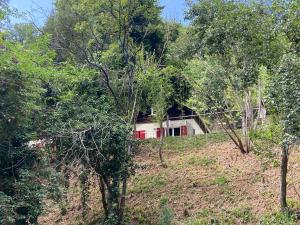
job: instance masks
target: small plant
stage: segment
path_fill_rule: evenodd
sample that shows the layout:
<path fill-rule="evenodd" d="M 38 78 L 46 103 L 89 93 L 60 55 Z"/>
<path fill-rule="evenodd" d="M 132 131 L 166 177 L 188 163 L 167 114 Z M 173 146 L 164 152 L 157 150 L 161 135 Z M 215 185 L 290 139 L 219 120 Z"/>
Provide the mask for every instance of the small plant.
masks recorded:
<path fill-rule="evenodd" d="M 160 216 L 158 225 L 171 225 L 174 217 L 174 215 L 173 211 L 169 208 L 168 203 L 168 199 L 166 197 L 162 197 L 160 201 L 161 214 Z"/>
<path fill-rule="evenodd" d="M 147 213 L 146 213 L 144 208 L 138 206 L 136 207 L 135 207 L 132 213 L 133 217 L 133 218 L 138 224 L 143 225 L 141 224 L 146 225 L 151 223 L 150 219 L 147 215 Z"/>
<path fill-rule="evenodd" d="M 228 178 L 223 175 L 220 176 L 215 178 L 215 181 L 214 179 L 213 184 L 217 185 L 222 186 L 226 185 L 229 181 Z"/>
<path fill-rule="evenodd" d="M 253 150 L 253 151 L 258 158 L 262 161 L 262 169 L 265 170 L 271 166 L 275 167 L 279 167 L 280 163 L 276 156 L 276 152 L 274 151 L 274 147 L 279 146 L 280 142 L 281 139 L 282 141 L 282 137 L 281 133 L 282 129 L 279 125 L 275 124 L 271 124 L 263 127 L 251 133 L 251 137 L 254 143 Z"/>
<path fill-rule="evenodd" d="M 248 223 L 254 220 L 254 217 L 251 211 L 251 208 L 247 206 L 243 206 L 241 207 L 235 208 L 232 212 L 233 215 L 243 223 Z"/>
<path fill-rule="evenodd" d="M 201 159 L 199 163 L 200 163 L 201 166 L 207 166 L 215 164 L 216 160 L 211 158 L 204 158 L 202 159 Z"/>

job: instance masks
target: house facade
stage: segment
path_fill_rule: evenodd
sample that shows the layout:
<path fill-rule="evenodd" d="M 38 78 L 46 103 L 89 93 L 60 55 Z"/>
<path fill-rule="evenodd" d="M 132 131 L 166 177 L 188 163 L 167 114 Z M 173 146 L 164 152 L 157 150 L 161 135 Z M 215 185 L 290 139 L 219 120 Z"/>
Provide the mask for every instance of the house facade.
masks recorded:
<path fill-rule="evenodd" d="M 178 105 L 174 105 L 167 111 L 167 115 L 163 123 L 163 127 L 161 130 L 159 123 L 155 121 L 155 113 L 151 109 L 146 113 L 140 113 L 138 117 L 135 131 L 134 136 L 137 139 L 143 139 L 160 138 L 161 135 L 166 136 L 189 136 L 203 134 L 209 132 L 208 128 L 204 124 L 199 116 L 192 110 L 187 107 L 179 107 Z"/>

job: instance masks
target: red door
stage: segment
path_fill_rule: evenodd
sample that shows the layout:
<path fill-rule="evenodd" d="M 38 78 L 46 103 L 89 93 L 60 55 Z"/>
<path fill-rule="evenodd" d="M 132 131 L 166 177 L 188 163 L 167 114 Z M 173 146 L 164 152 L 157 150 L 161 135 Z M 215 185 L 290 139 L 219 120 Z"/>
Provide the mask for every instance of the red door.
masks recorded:
<path fill-rule="evenodd" d="M 181 126 L 181 136 L 187 136 L 187 126 Z"/>

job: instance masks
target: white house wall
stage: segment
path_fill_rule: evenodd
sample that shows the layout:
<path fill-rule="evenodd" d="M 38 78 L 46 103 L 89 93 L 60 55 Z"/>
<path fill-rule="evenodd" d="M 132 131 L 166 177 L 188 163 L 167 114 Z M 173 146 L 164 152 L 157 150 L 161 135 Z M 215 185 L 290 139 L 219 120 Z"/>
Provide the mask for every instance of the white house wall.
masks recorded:
<path fill-rule="evenodd" d="M 142 130 L 146 131 L 146 135 L 145 138 L 147 139 L 152 138 L 156 138 L 156 129 L 159 128 L 159 123 L 139 123 L 141 124 L 136 124 L 136 130 L 138 131 L 142 131 Z"/>
<path fill-rule="evenodd" d="M 174 128 L 183 126 L 187 126 L 188 130 L 188 135 L 192 135 L 194 133 L 189 133 L 194 131 L 191 130 L 191 128 L 195 130 L 195 135 L 201 134 L 205 134 L 204 133 L 200 127 L 196 122 L 194 119 L 185 119 L 181 120 L 173 120 L 169 121 L 169 128 Z M 163 124 L 164 127 L 168 127 L 166 125 L 166 120 Z"/>
<path fill-rule="evenodd" d="M 203 132 L 199 125 L 198 125 L 194 119 L 185 119 L 183 120 L 169 120 L 169 128 L 179 128 L 182 126 L 187 126 L 188 135 L 196 135 L 203 134 Z M 159 123 L 140 123 L 136 124 L 136 130 L 139 131 L 145 131 L 145 138 L 147 139 L 152 138 L 156 138 L 156 129 L 159 128 Z M 165 128 L 167 127 L 167 123 L 165 120 L 163 123 L 163 127 Z"/>

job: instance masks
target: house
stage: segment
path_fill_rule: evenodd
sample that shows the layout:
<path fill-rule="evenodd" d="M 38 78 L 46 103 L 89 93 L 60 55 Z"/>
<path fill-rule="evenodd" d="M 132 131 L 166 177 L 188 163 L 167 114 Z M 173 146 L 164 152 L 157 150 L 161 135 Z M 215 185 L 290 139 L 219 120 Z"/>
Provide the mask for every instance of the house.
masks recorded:
<path fill-rule="evenodd" d="M 206 125 L 196 113 L 191 109 L 185 106 L 181 107 L 177 104 L 169 108 L 167 112 L 167 116 L 163 122 L 163 128 L 161 131 L 159 123 L 155 119 L 155 112 L 151 108 L 145 113 L 140 112 L 138 116 L 134 136 L 137 139 L 141 139 L 160 138 L 161 135 L 168 136 L 188 136 L 202 134 L 210 132 Z"/>

